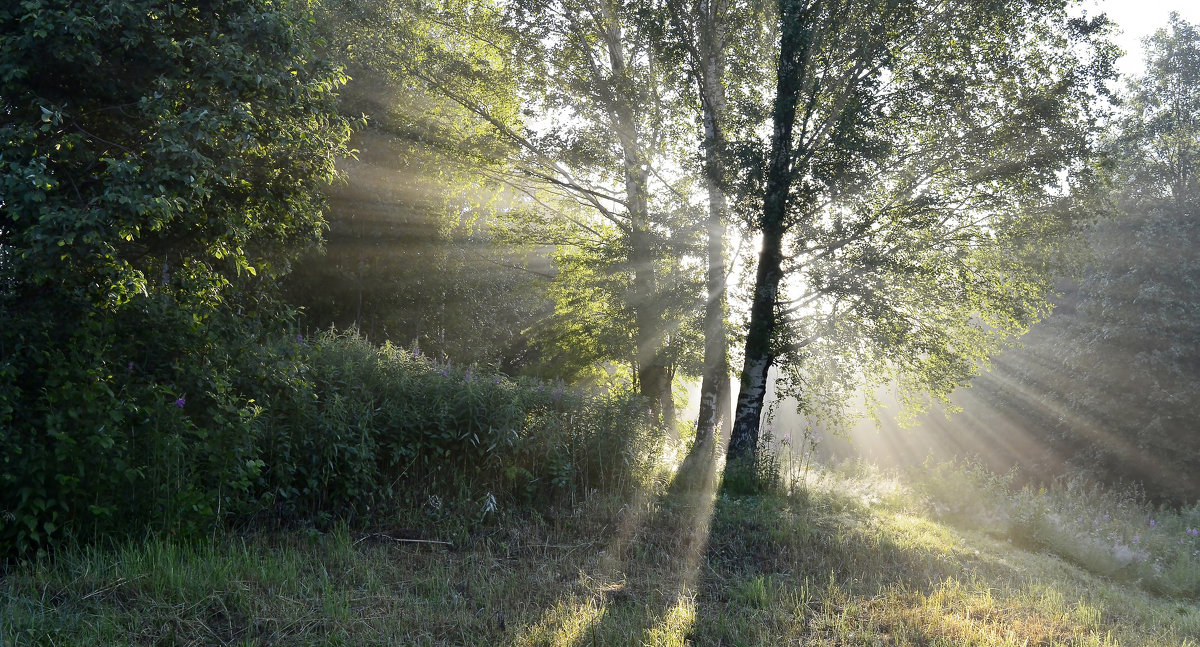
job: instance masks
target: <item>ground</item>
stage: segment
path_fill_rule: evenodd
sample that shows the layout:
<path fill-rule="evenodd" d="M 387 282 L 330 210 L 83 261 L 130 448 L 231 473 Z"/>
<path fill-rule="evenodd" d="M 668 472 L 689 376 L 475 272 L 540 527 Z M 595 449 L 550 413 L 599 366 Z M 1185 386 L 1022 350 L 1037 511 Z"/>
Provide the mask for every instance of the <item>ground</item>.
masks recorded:
<path fill-rule="evenodd" d="M 920 645 L 1154 645 L 1188 647 L 1200 646 L 1200 610 L 1194 599 L 1151 594 L 1134 582 L 1097 576 L 1048 553 L 1021 548 L 1008 538 L 939 522 L 930 516 L 930 507 L 901 482 L 874 473 L 830 472 L 811 473 L 799 487 L 758 495 L 717 494 L 708 478 L 668 481 L 624 496 L 596 495 L 540 513 L 517 511 L 436 536 L 438 525 L 380 527 L 369 531 L 292 531 L 220 538 L 184 547 L 165 540 L 69 551 L 52 560 L 12 567 L 0 583 L 0 645 L 564 645 Z"/>

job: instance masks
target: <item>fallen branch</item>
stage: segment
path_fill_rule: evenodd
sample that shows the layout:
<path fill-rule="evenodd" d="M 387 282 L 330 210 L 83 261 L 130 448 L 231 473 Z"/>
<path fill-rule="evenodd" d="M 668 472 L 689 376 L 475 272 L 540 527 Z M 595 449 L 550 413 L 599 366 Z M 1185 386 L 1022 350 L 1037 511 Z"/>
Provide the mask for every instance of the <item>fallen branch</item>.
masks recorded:
<path fill-rule="evenodd" d="M 451 542 L 435 540 L 399 538 L 380 533 L 375 533 L 362 536 L 354 542 L 356 545 L 369 538 L 374 538 L 385 539 L 399 543 L 409 543 L 430 544 L 452 546 Z"/>

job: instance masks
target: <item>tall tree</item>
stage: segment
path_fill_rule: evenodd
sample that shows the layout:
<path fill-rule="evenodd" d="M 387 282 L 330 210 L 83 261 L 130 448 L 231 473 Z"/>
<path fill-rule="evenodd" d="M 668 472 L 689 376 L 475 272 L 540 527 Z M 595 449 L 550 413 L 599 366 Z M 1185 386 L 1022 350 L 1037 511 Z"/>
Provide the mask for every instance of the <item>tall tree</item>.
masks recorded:
<path fill-rule="evenodd" d="M 629 304 L 635 381 L 652 403 L 650 412 L 671 422 L 673 411 L 670 341 L 672 322 L 667 322 L 659 265 L 670 238 L 656 188 L 666 185 L 657 158 L 669 134 L 663 115 L 670 103 L 655 100 L 667 71 L 657 63 L 650 45 L 655 29 L 639 20 L 638 8 L 630 3 L 514 2 L 501 9 L 492 3 L 473 0 L 437 5 L 416 0 L 342 0 L 336 3 L 353 15 L 374 56 L 390 60 L 393 68 L 478 116 L 492 128 L 495 136 L 517 149 L 511 170 L 494 175 L 514 188 L 518 208 L 507 213 L 553 212 L 572 229 L 567 239 L 614 247 L 631 279 L 621 298 Z M 522 102 L 498 97 L 490 89 L 497 83 L 518 82 Z"/>
<path fill-rule="evenodd" d="M 676 50 L 688 72 L 688 78 L 698 106 L 700 129 L 701 166 L 707 203 L 705 258 L 704 345 L 696 436 L 697 443 L 707 443 L 720 426 L 727 431 L 731 424 L 727 316 L 726 228 L 730 218 L 728 201 L 729 179 L 727 175 L 729 112 L 727 68 L 733 63 L 740 74 L 736 90 L 754 86 L 765 80 L 762 75 L 746 72 L 763 70 L 755 45 L 765 45 L 762 38 L 762 8 L 754 3 L 740 3 L 729 0 L 667 0 L 666 9 L 671 21 L 665 44 L 667 51 Z"/>
<path fill-rule="evenodd" d="M 1049 286 L 1048 265 L 1030 252 L 1063 231 L 1074 219 L 1069 192 L 1061 188 L 1063 179 L 1086 158 L 1094 125 L 1093 98 L 1111 67 L 1111 51 L 1095 44 L 1107 21 L 1068 18 L 1064 1 L 940 3 L 916 1 L 780 0 L 779 43 L 769 148 L 746 173 L 760 190 L 755 229 L 762 234 L 730 453 L 731 458 L 756 457 L 760 419 L 771 365 L 781 367 L 785 386 L 809 413 L 832 409 L 857 383 L 897 381 L 912 403 L 923 390 L 942 397 L 971 374 L 997 344 L 1041 314 Z"/>
<path fill-rule="evenodd" d="M 624 262 L 632 279 L 625 300 L 629 303 L 638 388 L 652 403 L 652 413 L 673 426 L 674 414 L 670 341 L 676 324 L 667 317 L 662 261 L 670 246 L 673 233 L 665 227 L 672 182 L 664 179 L 664 153 L 676 136 L 677 121 L 663 95 L 669 87 L 665 80 L 668 71 L 657 58 L 655 47 L 662 28 L 657 20 L 645 20 L 641 4 L 626 2 L 577 3 L 568 1 L 545 3 L 517 3 L 513 20 L 525 35 L 524 48 L 540 87 L 529 86 L 530 107 L 559 123 L 544 130 L 538 138 L 537 156 L 554 155 L 555 164 L 538 169 L 527 167 L 532 174 L 568 190 L 574 200 L 585 202 L 619 233 Z"/>

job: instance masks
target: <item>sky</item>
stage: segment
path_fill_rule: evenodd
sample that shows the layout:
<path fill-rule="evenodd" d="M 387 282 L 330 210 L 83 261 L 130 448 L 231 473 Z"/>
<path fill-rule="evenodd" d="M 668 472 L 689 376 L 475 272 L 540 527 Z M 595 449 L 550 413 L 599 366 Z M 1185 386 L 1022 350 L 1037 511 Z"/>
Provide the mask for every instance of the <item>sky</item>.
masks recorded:
<path fill-rule="evenodd" d="M 1127 53 L 1118 63 L 1118 68 L 1122 74 L 1140 74 L 1143 68 L 1141 39 L 1166 26 L 1169 14 L 1173 11 L 1178 12 L 1183 19 L 1192 23 L 1200 23 L 1200 0 L 1094 0 L 1093 5 L 1095 9 L 1089 9 L 1089 15 L 1096 10 L 1104 12 L 1122 28 L 1123 33 L 1118 36 L 1117 42 Z"/>

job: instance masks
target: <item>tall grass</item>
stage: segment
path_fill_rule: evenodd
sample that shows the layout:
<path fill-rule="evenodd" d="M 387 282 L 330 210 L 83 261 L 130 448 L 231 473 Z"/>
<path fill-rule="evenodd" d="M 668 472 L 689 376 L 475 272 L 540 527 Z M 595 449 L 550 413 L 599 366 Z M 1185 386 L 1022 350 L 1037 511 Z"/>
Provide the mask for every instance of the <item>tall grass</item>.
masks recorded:
<path fill-rule="evenodd" d="M 1181 508 L 1155 506 L 1146 501 L 1136 488 L 1117 489 L 1104 487 L 1082 478 L 1063 478 L 1047 487 L 1015 489 L 1012 475 L 999 476 L 970 461 L 926 465 L 911 473 L 912 480 L 934 514 L 949 522 L 973 527 L 1029 548 L 1048 551 L 1097 574 L 1135 583 L 1150 591 L 1175 596 L 1200 598 L 1200 503 Z"/>

